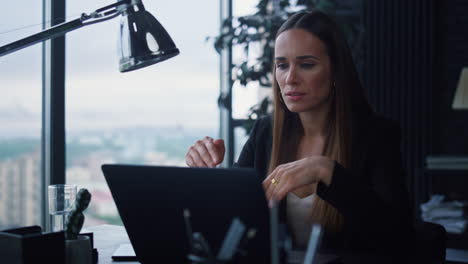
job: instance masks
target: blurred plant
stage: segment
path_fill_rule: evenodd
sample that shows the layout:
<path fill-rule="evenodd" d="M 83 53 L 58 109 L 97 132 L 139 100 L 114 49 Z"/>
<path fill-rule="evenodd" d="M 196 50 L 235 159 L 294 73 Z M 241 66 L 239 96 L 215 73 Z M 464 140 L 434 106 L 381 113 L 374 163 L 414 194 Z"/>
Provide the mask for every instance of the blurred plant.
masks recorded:
<path fill-rule="evenodd" d="M 87 189 L 82 188 L 77 194 L 73 210 L 68 214 L 67 219 L 65 226 L 65 239 L 70 240 L 77 239 L 83 225 L 85 217 L 84 218 L 83 212 L 89 205 L 91 199 L 91 195 Z"/>
<path fill-rule="evenodd" d="M 363 32 L 361 25 L 359 12 L 356 12 L 361 0 L 346 1 L 340 0 L 260 0 L 256 6 L 257 10 L 254 14 L 245 16 L 235 17 L 225 19 L 222 24 L 221 34 L 214 38 L 214 47 L 218 53 L 231 46 L 241 46 L 244 50 L 247 60 L 232 64 L 233 80 L 239 82 L 242 86 L 246 86 L 249 82 L 256 82 L 262 87 L 271 87 L 271 73 L 273 65 L 273 50 L 276 33 L 281 25 L 285 22 L 288 17 L 297 12 L 303 10 L 317 9 L 333 17 L 343 27 L 354 56 L 355 62 L 360 70 L 362 58 L 361 47 Z M 258 104 L 251 107 L 248 114 L 248 119 L 244 126 L 248 134 L 256 119 L 267 114 L 269 110 L 270 100 L 267 97 Z M 254 45 L 259 48 L 252 51 Z"/>

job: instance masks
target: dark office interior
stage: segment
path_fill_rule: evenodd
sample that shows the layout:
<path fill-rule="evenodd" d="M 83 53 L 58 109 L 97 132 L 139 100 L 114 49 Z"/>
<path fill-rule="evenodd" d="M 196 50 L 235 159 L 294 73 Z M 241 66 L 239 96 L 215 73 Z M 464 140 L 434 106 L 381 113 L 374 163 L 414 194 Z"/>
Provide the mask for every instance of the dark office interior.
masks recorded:
<path fill-rule="evenodd" d="M 170 69 L 175 77 L 193 69 L 202 77 L 210 75 L 210 80 L 196 85 L 213 87 L 203 92 L 199 102 L 210 106 L 204 110 L 194 109 L 201 119 L 211 119 L 210 124 L 200 127 L 196 125 L 182 127 L 183 117 L 196 104 L 158 110 L 168 120 L 181 116 L 179 121 L 165 123 L 149 132 L 159 137 L 138 145 L 152 144 L 165 150 L 139 156 L 108 156 L 104 153 L 132 153 L 131 144 L 106 142 L 105 132 L 111 134 L 104 121 L 99 127 L 103 132 L 97 136 L 89 130 L 84 138 L 74 137 L 78 132 L 72 128 L 76 116 L 66 107 L 80 104 L 67 97 L 72 87 L 79 87 L 80 83 L 71 83 L 69 69 L 76 67 L 66 61 L 80 56 L 89 62 L 89 72 L 102 65 L 92 62 L 94 56 L 86 57 L 87 49 L 92 49 L 93 41 L 84 44 L 86 30 L 76 29 L 82 35 L 73 39 L 73 32 L 27 48 L 15 54 L 1 55 L 0 60 L 0 82 L 10 96 L 0 100 L 0 124 L 10 132 L 0 133 L 0 230 L 36 225 L 47 229 L 50 224 L 47 203 L 47 186 L 52 184 L 79 183 L 81 177 L 102 177 L 100 184 L 105 184 L 99 166 L 107 162 L 155 165 L 184 166 L 185 150 L 197 139 L 209 133 L 226 141 L 226 157 L 222 167 L 230 167 L 236 160 L 248 134 L 245 128 L 251 125 L 252 111 L 242 101 L 251 87 L 239 84 L 231 66 L 238 61 L 239 50 L 225 49 L 219 53 L 215 51 L 213 39 L 219 32 L 221 21 L 230 16 L 241 16 L 257 10 L 252 7 L 247 11 L 239 11 L 242 0 L 211 0 L 199 5 L 213 5 L 207 15 L 200 8 L 198 16 L 210 17 L 211 29 L 199 29 L 206 24 L 197 24 L 199 42 L 210 52 L 202 62 L 199 57 L 179 59 L 181 64 L 189 60 L 188 66 L 178 66 L 179 58 L 170 59 L 141 71 L 148 76 L 151 68 L 157 78 L 163 79 L 165 68 Z M 468 76 L 462 77 L 462 70 L 468 68 L 468 0 L 328 0 L 297 2 L 332 3 L 337 21 L 350 21 L 358 25 L 359 33 L 354 46 L 358 71 L 370 103 L 376 112 L 399 123 L 401 130 L 401 148 L 413 218 L 421 239 L 429 242 L 424 250 L 437 251 L 434 263 L 468 263 L 468 232 L 466 228 L 468 197 Z M 85 10 L 70 10 L 70 1 L 44 1 L 34 4 L 42 10 L 25 24 L 0 18 L 0 47 L 27 35 L 70 20 L 70 13 L 88 12 L 114 2 L 109 0 L 88 4 Z M 436 229 L 424 227 L 421 205 L 426 203 L 435 195 L 443 195 L 445 202 L 461 202 L 463 227 L 439 236 Z M 92 231 L 92 225 L 122 225 L 108 190 L 87 187 L 95 199 L 112 204 L 112 209 L 94 207 L 92 199 L 88 210 L 91 221 L 84 225 Z M 24 113 L 9 111 L 11 98 L 35 96 L 37 104 L 33 136 L 15 132 L 30 128 L 15 123 Z M 187 30 L 175 35 L 170 30 L 179 28 L 170 23 L 187 23 L 179 18 L 171 21 L 171 15 L 157 10 L 160 1 L 146 0 L 144 4 L 149 12 L 159 19 L 180 49 L 180 57 L 185 55 L 183 42 L 191 38 Z M 146 126 L 135 122 L 135 127 L 129 127 L 126 134 L 120 134 L 119 141 L 134 142 L 147 137 L 135 131 Z M 29 79 L 36 81 L 34 89 L 39 91 L 15 94 L 15 82 Z M 149 85 L 153 80 L 123 73 L 123 77 L 139 86 Z M 453 107 L 457 89 L 464 89 L 464 107 Z M 8 35 L 9 32 L 35 23 L 39 25 L 26 34 Z M 34 64 L 34 78 L 26 76 L 22 64 Z M 21 2 L 9 4 L 15 12 L 28 7 Z M 89 100 L 94 102 L 114 100 L 110 91 L 106 96 Z M 166 100 L 162 91 L 153 101 L 157 105 Z M 206 75 L 193 65 L 208 63 Z M 132 94 L 132 87 L 128 87 L 127 95 L 138 101 L 138 95 Z M 83 168 L 90 164 L 94 166 L 87 175 Z M 27 193 L 28 201 L 13 194 Z M 148 109 L 134 101 L 135 109 Z M 171 82 L 181 82 L 185 87 L 189 84 L 180 78 Z M 262 99 L 255 91 L 255 105 Z M 105 27 L 89 25 L 98 32 Z M 92 83 L 94 77 L 90 77 L 84 85 Z M 188 91 L 189 96 L 198 96 L 194 91 Z M 76 99 L 86 101 L 88 94 Z M 254 5 L 258 2 L 277 2 L 251 0 Z M 181 89 L 176 93 L 182 96 L 185 90 Z M 80 41 L 80 45 L 70 44 L 75 40 Z M 162 86 L 166 84 L 155 82 L 154 86 Z M 212 114 L 209 118 L 203 116 L 205 112 Z M 73 48 L 79 55 L 69 53 Z M 87 115 L 90 119 L 94 114 L 88 111 Z M 23 176 L 29 173 L 35 178 Z M 93 87 L 84 91 L 92 92 Z M 185 3 L 179 3 L 181 9 Z"/>

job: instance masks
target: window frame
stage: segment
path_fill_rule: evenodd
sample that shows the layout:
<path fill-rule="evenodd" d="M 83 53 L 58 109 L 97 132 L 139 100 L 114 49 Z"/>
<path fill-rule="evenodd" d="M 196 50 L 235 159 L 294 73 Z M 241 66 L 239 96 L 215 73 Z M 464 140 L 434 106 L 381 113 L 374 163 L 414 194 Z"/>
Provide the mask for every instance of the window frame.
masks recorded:
<path fill-rule="evenodd" d="M 238 127 L 242 127 L 248 120 L 235 118 L 233 116 L 233 86 L 234 82 L 232 77 L 233 61 L 233 56 L 232 43 L 229 43 L 228 47 L 221 50 L 220 59 L 220 94 L 218 99 L 218 103 L 220 111 L 220 129 L 219 134 L 220 138 L 224 139 L 226 151 L 225 154 L 225 158 L 222 164 L 223 167 L 231 167 L 235 162 L 234 158 L 236 153 L 235 148 L 236 147 L 234 130 Z M 223 21 L 233 16 L 233 0 L 220 0 L 220 25 L 223 25 Z"/>
<path fill-rule="evenodd" d="M 50 224 L 50 218 L 48 212 L 48 190 L 47 186 L 53 184 L 65 184 L 65 118 L 65 36 L 66 35 L 42 42 L 42 123 L 41 134 L 42 157 L 41 164 L 43 191 L 42 195 L 43 199 L 42 208 L 42 225 L 44 229 L 49 230 Z M 43 0 L 43 29 L 65 22 L 65 0 L 59 1 L 47 0 Z"/>

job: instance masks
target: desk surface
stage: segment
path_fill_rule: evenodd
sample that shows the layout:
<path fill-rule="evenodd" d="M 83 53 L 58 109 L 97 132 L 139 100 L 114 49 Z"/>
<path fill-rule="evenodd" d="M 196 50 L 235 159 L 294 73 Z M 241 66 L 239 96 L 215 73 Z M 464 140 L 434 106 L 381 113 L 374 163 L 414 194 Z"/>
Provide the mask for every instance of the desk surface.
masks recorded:
<path fill-rule="evenodd" d="M 121 244 L 130 243 L 128 236 L 124 227 L 123 226 L 109 225 L 99 225 L 101 226 L 86 227 L 84 232 L 94 232 L 94 247 L 98 249 L 99 257 L 98 264 L 111 264 L 127 263 L 125 264 L 134 263 L 136 264 L 141 263 L 136 261 L 127 262 L 120 261 L 116 262 L 112 261 L 111 257 L 114 252 L 119 246 Z"/>
<path fill-rule="evenodd" d="M 123 262 L 123 261 L 114 262 L 111 257 L 114 252 L 119 246 L 121 244 L 130 243 L 128 236 L 124 227 L 123 226 L 109 225 L 99 225 L 101 226 L 86 227 L 83 232 L 94 232 L 94 247 L 98 249 L 99 255 L 99 264 L 140 264 L 136 261 Z M 468 252 L 464 250 L 459 251 L 451 249 L 447 249 L 447 261 L 456 261 L 448 263 L 468 263 Z"/>

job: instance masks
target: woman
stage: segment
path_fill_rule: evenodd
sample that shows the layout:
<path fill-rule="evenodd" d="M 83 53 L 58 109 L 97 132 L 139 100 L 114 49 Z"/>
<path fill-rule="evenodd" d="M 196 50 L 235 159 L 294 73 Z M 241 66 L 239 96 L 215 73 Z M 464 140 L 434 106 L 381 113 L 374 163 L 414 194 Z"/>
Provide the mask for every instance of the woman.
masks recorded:
<path fill-rule="evenodd" d="M 343 33 L 334 21 L 321 12 L 298 12 L 288 19 L 278 31 L 275 43 L 275 65 L 273 71 L 273 88 L 274 108 L 273 117 L 258 119 L 239 157 L 238 166 L 255 168 L 264 179 L 263 185 L 271 207 L 279 202 L 282 220 L 287 223 L 296 248 L 306 247 L 311 223 L 315 222 L 323 225 L 327 232 L 326 247 L 356 255 L 358 251 L 376 253 L 401 252 L 410 232 L 410 209 L 404 182 L 405 176 L 401 160 L 399 130 L 397 125 L 374 114 L 365 97 Z M 207 137 L 193 144 L 186 156 L 188 166 L 202 166 L 213 167 L 222 162 L 224 155 L 224 142 Z"/>

